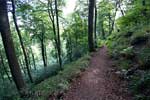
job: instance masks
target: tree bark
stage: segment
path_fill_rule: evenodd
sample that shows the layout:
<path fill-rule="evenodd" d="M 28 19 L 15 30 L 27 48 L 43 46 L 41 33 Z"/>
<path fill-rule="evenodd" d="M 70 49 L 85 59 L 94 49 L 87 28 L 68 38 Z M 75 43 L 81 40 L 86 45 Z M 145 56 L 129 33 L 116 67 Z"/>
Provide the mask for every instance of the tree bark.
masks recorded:
<path fill-rule="evenodd" d="M 59 23 L 58 14 L 57 1 L 55 0 L 55 14 L 54 13 L 52 5 L 53 7 L 52 2 L 52 0 L 48 0 L 48 12 L 51 23 L 52 22 L 54 37 L 55 43 L 56 47 L 55 45 L 57 51 L 58 61 L 59 61 L 60 69 L 62 69 L 62 65 L 61 52 L 60 36 L 59 31 Z M 56 14 L 56 18 L 57 28 L 56 27 L 55 20 L 55 16 L 54 15 Z M 57 31 L 55 30 L 57 29 Z"/>
<path fill-rule="evenodd" d="M 31 82 L 32 83 L 33 83 L 32 74 L 31 76 L 29 65 L 28 59 L 27 55 L 26 50 L 23 43 L 21 33 L 18 26 L 16 17 L 15 12 L 15 4 L 14 0 L 11 0 L 12 4 L 13 11 L 12 12 L 14 22 L 16 29 L 16 30 L 18 34 L 19 39 L 22 49 L 24 56 L 25 61 L 26 63 L 27 71 L 29 78 Z"/>
<path fill-rule="evenodd" d="M 146 0 L 142 0 L 142 6 L 145 7 L 146 5 Z M 144 8 L 143 13 L 144 16 L 146 16 L 146 8 Z"/>
<path fill-rule="evenodd" d="M 47 67 L 47 65 L 45 57 L 45 47 L 43 41 L 41 41 L 41 48 L 43 61 L 44 67 Z"/>
<path fill-rule="evenodd" d="M 118 6 L 119 2 L 117 0 L 116 2 L 116 9 L 115 7 L 114 17 L 112 21 L 111 29 L 110 34 L 113 32 L 114 28 L 116 15 L 118 10 Z"/>
<path fill-rule="evenodd" d="M 32 57 L 33 67 L 34 65 L 34 70 L 36 70 L 36 64 L 34 55 L 31 47 L 30 48 Z"/>
<path fill-rule="evenodd" d="M 41 41 L 41 50 L 42 56 L 44 67 L 47 67 L 46 54 L 46 49 L 45 51 L 46 47 L 44 43 L 46 41 L 44 40 L 45 36 L 44 38 L 45 34 L 45 29 L 43 21 L 42 22 L 42 27 L 41 31 L 42 29 L 40 41 Z"/>
<path fill-rule="evenodd" d="M 109 16 L 109 34 L 111 34 L 111 15 L 110 12 L 108 18 Z"/>
<path fill-rule="evenodd" d="M 95 43 L 95 48 L 97 48 L 97 7 L 95 3 L 95 20 L 94 31 Z"/>
<path fill-rule="evenodd" d="M 62 69 L 62 65 L 61 52 L 61 48 L 60 35 L 59 24 L 59 20 L 58 7 L 57 0 L 55 0 L 55 5 L 56 19 L 57 30 L 57 34 L 58 46 L 58 55 L 60 68 Z"/>
<path fill-rule="evenodd" d="M 89 0 L 89 6 L 88 19 L 88 39 L 89 51 L 91 52 L 95 51 L 94 44 L 93 30 L 93 29 L 94 23 L 93 25 L 94 21 L 93 17 L 94 15 L 94 10 L 95 4 L 95 0 Z"/>
<path fill-rule="evenodd" d="M 6 0 L 0 0 L 0 30 L 2 38 L 2 39 L 4 46 L 6 54 L 6 56 L 8 60 L 9 65 L 13 79 L 19 92 L 21 96 L 24 96 L 24 92 L 23 91 L 26 87 L 25 83 L 22 76 L 21 69 L 20 69 L 18 61 L 16 55 L 14 46 L 10 30 L 10 28 L 7 12 L 7 5 Z"/>
<path fill-rule="evenodd" d="M 119 0 L 118 2 L 120 3 L 118 5 L 122 14 L 123 17 L 125 15 L 123 9 L 122 11 L 121 4 L 122 2 Z"/>
<path fill-rule="evenodd" d="M 45 56 L 44 54 L 45 57 L 46 65 L 48 64 L 47 57 L 47 49 L 45 44 L 44 48 L 45 52 Z"/>
<path fill-rule="evenodd" d="M 144 0 L 142 0 L 142 5 L 145 6 L 146 5 L 146 1 Z"/>
<path fill-rule="evenodd" d="M 25 76 L 26 76 L 26 72 L 23 64 L 21 59 L 17 62 L 19 62 L 22 70 Z"/>
<path fill-rule="evenodd" d="M 105 39 L 105 35 L 104 24 L 102 20 L 101 22 L 102 34 L 103 39 Z"/>

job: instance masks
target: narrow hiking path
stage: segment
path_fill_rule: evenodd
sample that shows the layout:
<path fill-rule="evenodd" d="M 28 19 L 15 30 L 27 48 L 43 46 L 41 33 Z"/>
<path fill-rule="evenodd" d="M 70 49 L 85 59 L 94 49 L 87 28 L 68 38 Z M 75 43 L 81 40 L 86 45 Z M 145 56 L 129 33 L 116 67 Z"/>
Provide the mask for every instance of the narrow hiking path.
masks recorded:
<path fill-rule="evenodd" d="M 126 84 L 126 82 L 120 79 L 115 73 L 115 71 L 113 67 L 112 66 L 112 62 L 107 53 L 107 49 L 108 48 L 104 47 L 92 54 L 92 57 L 90 61 L 89 69 L 81 74 L 81 77 L 74 82 L 70 88 L 70 89 L 66 94 L 64 98 L 64 100 L 132 100 L 132 96 L 127 93 Z"/>

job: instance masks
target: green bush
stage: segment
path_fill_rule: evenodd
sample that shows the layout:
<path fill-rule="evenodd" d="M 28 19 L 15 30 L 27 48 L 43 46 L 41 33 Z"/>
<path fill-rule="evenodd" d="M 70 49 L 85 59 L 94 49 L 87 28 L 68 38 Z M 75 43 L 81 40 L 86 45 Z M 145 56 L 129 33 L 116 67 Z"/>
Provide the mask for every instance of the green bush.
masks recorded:
<path fill-rule="evenodd" d="M 4 81 L 0 80 L 0 100 L 19 100 L 18 97 L 19 99 L 19 95 L 16 88 L 14 83 L 13 82 L 11 83 L 7 80 Z"/>
<path fill-rule="evenodd" d="M 119 60 L 117 64 L 117 65 L 120 69 L 124 69 L 129 70 L 127 69 L 131 68 L 132 61 L 130 60 L 126 60 L 122 59 L 124 60 Z"/>
<path fill-rule="evenodd" d="M 130 85 L 130 88 L 135 95 L 136 99 L 137 100 L 149 100 L 150 98 L 149 94 L 150 92 L 150 84 L 149 86 L 150 82 L 150 76 L 149 72 L 145 72 L 147 73 L 141 73 L 141 75 L 137 75 L 132 78 L 132 81 Z"/>
<path fill-rule="evenodd" d="M 124 49 L 121 51 L 120 52 L 120 53 L 124 58 L 131 59 L 134 57 L 134 53 L 133 46 L 129 46 L 131 47 L 128 47 Z"/>
<path fill-rule="evenodd" d="M 140 66 L 140 67 L 145 69 L 146 67 L 146 69 L 149 68 L 150 68 L 150 48 L 145 48 L 141 49 L 141 50 L 137 52 L 138 58 L 138 62 Z"/>

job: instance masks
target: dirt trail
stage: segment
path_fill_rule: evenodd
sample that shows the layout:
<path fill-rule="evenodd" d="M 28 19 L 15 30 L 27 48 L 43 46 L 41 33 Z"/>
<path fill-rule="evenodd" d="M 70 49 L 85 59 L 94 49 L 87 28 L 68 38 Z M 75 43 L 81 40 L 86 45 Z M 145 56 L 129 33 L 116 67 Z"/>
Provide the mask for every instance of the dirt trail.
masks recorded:
<path fill-rule="evenodd" d="M 112 66 L 112 62 L 109 58 L 107 53 L 107 49 L 108 48 L 104 47 L 92 55 L 93 56 L 90 61 L 90 66 L 88 70 L 82 73 L 81 77 L 74 82 L 70 88 L 70 89 L 66 94 L 64 98 L 64 100 L 132 100 L 131 96 L 126 92 L 126 83 L 117 76 L 113 67 Z"/>

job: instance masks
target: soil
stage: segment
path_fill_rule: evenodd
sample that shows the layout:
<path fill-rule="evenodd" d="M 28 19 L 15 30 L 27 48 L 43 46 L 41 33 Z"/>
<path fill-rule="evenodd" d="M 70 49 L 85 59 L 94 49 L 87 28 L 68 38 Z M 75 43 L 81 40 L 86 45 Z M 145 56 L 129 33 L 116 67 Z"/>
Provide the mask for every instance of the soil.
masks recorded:
<path fill-rule="evenodd" d="M 129 92 L 128 94 L 127 86 L 127 82 L 119 77 L 115 72 L 116 72 L 116 68 L 111 65 L 113 65 L 113 61 L 109 58 L 107 51 L 107 48 L 104 46 L 96 52 L 92 54 L 92 56 L 90 62 L 89 67 L 86 71 L 82 73 L 80 78 L 79 78 L 74 82 L 72 84 L 69 90 L 65 95 L 63 100 L 133 100 L 132 96 Z"/>

